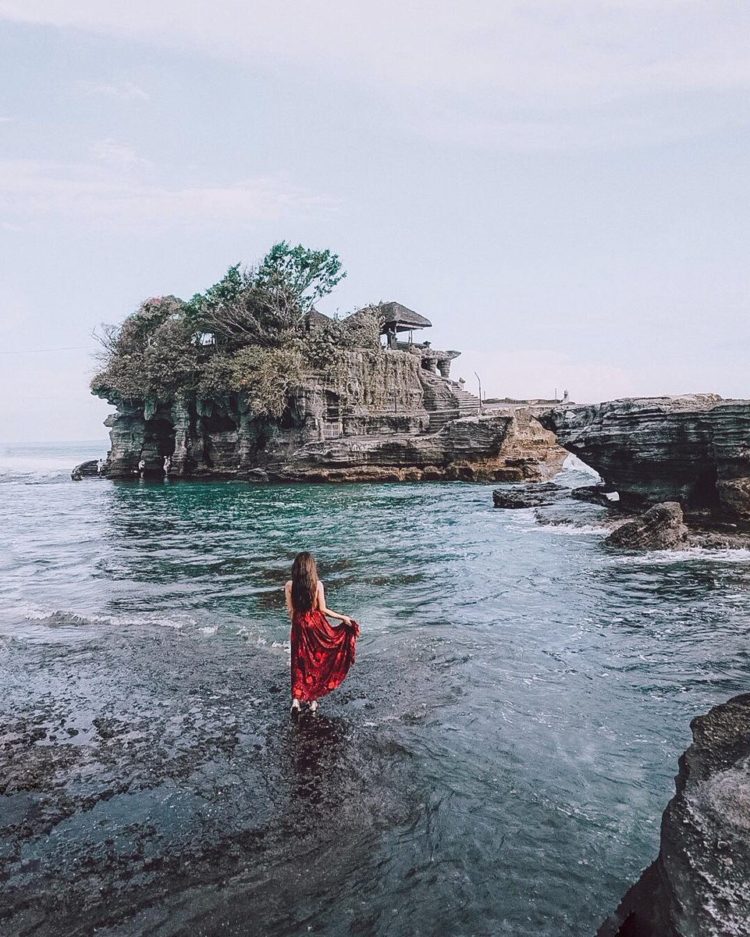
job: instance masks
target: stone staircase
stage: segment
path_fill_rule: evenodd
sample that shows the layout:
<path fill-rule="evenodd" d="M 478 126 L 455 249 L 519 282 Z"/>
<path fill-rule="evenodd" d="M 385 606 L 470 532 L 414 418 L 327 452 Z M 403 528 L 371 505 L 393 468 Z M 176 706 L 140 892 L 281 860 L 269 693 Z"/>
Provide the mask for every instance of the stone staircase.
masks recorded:
<path fill-rule="evenodd" d="M 478 397 L 463 389 L 457 382 L 449 381 L 428 373 L 421 375 L 422 379 L 424 395 L 424 405 L 430 416 L 427 432 L 431 434 L 438 432 L 449 422 L 458 418 L 478 415 L 480 411 L 480 402 Z"/>

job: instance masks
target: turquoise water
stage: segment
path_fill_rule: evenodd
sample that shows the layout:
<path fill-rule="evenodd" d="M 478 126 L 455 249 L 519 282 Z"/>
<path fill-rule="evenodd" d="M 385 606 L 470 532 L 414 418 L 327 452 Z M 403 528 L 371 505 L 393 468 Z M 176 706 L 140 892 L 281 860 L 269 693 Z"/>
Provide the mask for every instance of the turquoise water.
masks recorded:
<path fill-rule="evenodd" d="M 0 645 L 40 668 L 14 671 L 14 708 L 47 698 L 38 684 L 48 656 L 62 682 L 79 679 L 75 653 L 61 661 L 61 649 L 85 644 L 108 671 L 101 681 L 118 687 L 129 664 L 106 659 L 108 643 L 128 641 L 133 661 L 143 652 L 139 636 L 158 637 L 164 664 L 152 659 L 132 693 L 155 694 L 173 653 L 204 676 L 190 688 L 191 702 L 214 699 L 231 682 L 230 710 L 241 725 L 244 687 L 255 702 L 256 735 L 269 739 L 256 763 L 250 741 L 233 756 L 254 779 L 251 791 L 232 795 L 232 824 L 267 825 L 274 855 L 250 847 L 217 891 L 195 893 L 189 919 L 175 912 L 157 933 L 237 933 L 578 935 L 592 933 L 657 851 L 660 815 L 672 792 L 678 757 L 690 741 L 689 719 L 749 686 L 748 603 L 750 552 L 683 551 L 633 556 L 608 553 L 587 504 L 571 505 L 567 524 L 541 524 L 531 511 L 494 511 L 490 486 L 455 483 L 328 486 L 69 481 L 72 464 L 104 453 L 105 446 L 80 446 L 0 448 L 0 518 L 6 544 L 0 563 Z M 304 547 L 316 553 L 330 606 L 357 618 L 363 628 L 358 661 L 345 686 L 324 702 L 325 730 L 306 737 L 289 735 L 285 693 L 289 642 L 281 589 L 294 553 Z M 302 843 L 336 875 L 285 895 L 282 910 L 272 880 L 295 873 Z M 170 880 L 122 933 L 147 932 L 148 916 L 201 879 L 199 863 L 190 882 Z M 197 782 L 188 773 L 178 783 L 184 841 L 209 835 L 195 823 L 186 792 Z M 274 783 L 303 757 L 316 798 Z M 277 820 L 301 808 L 316 830 L 303 834 Z M 124 830 L 127 810 L 112 797 L 102 823 Z M 42 839 L 32 845 L 53 876 L 58 873 Z M 173 814 L 157 822 L 161 836 L 176 836 Z M 87 850 L 84 818 L 68 837 Z M 252 891 L 252 926 L 236 917 Z M 229 810 L 216 788 L 211 809 Z M 209 834 L 220 851 L 222 832 Z M 336 794 L 349 791 L 345 810 Z"/>

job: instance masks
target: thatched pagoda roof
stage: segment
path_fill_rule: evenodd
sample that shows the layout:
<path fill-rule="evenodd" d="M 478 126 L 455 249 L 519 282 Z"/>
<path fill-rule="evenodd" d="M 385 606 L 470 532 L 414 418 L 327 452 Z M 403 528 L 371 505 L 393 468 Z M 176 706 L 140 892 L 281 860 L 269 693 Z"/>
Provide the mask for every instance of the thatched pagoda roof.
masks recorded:
<path fill-rule="evenodd" d="M 314 307 L 306 314 L 305 318 L 306 326 L 308 331 L 313 328 L 319 327 L 330 321 L 331 321 L 330 317 L 320 312 Z"/>
<path fill-rule="evenodd" d="M 380 304 L 378 311 L 382 319 L 385 328 L 395 330 L 396 332 L 431 327 L 431 321 L 425 317 L 397 302 L 393 301 Z"/>

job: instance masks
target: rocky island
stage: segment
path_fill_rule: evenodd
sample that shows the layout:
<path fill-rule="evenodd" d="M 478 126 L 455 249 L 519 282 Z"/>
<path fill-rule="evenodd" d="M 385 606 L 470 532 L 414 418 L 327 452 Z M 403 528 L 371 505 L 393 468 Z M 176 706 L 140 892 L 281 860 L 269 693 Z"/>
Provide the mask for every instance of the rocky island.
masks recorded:
<path fill-rule="evenodd" d="M 119 327 L 105 329 L 103 366 L 92 382 L 92 391 L 117 409 L 107 420 L 112 446 L 100 474 L 122 479 L 138 474 L 161 478 L 166 464 L 170 475 L 183 478 L 234 478 L 259 481 L 417 480 L 456 479 L 513 481 L 545 479 L 557 471 L 566 454 L 526 407 L 500 408 L 483 414 L 479 399 L 450 377 L 450 364 L 460 353 L 413 340 L 414 331 L 432 326 L 429 320 L 397 302 L 373 303 L 341 319 L 328 318 L 313 305 L 343 277 L 338 258 L 327 251 L 312 251 L 283 243 L 275 245 L 258 267 L 246 271 L 234 265 L 220 282 L 187 302 L 172 296 L 150 298 Z"/>

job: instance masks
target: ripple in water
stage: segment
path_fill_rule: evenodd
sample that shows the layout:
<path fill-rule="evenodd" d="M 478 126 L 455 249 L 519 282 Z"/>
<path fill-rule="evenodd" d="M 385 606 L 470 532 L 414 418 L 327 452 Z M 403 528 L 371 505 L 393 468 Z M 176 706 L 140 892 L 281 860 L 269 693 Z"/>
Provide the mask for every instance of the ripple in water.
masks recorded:
<path fill-rule="evenodd" d="M 246 933 L 249 920 L 261 933 L 577 935 L 592 932 L 656 852 L 661 811 L 671 795 L 677 757 L 689 742 L 689 719 L 747 686 L 750 560 L 747 551 L 689 551 L 617 557 L 606 551 L 585 503 L 571 525 L 540 525 L 531 513 L 493 510 L 490 486 L 454 484 L 250 487 L 242 484 L 71 482 L 37 470 L 32 478 L 17 474 L 3 484 L 0 516 L 9 546 L 1 557 L 0 648 L 8 746 L 19 746 L 15 765 L 53 758 L 63 789 L 42 782 L 15 811 L 45 804 L 47 823 L 34 819 L 10 865 L 11 895 L 40 888 L 38 933 L 53 933 L 54 894 L 66 890 L 104 933 Z M 332 607 L 354 614 L 364 626 L 357 665 L 343 688 L 327 700 L 321 720 L 292 727 L 286 713 L 288 638 L 281 589 L 294 553 L 305 547 L 316 552 Z M 5 837 L 21 837 L 6 793 Z M 18 896 L 6 920 L 19 931 L 24 920 Z M 20 874 L 30 860 L 39 877 Z"/>

